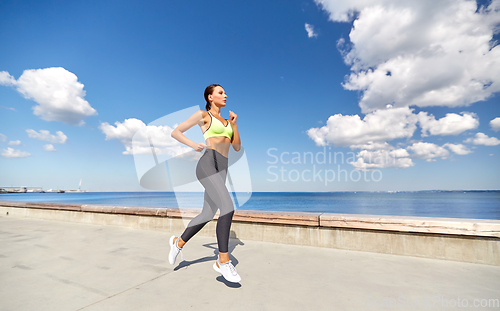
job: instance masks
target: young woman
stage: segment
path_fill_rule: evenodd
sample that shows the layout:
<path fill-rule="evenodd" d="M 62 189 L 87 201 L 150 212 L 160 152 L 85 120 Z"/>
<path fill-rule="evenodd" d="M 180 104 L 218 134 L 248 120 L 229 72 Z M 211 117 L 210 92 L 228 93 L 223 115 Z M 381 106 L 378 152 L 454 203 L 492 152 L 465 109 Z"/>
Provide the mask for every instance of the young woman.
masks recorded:
<path fill-rule="evenodd" d="M 206 110 L 199 110 L 173 130 L 171 136 L 180 142 L 191 147 L 199 153 L 206 147 L 205 152 L 199 160 L 196 169 L 196 176 L 205 189 L 204 196 L 204 205 L 201 213 L 190 221 L 187 227 L 180 237 L 171 236 L 170 241 L 169 263 L 174 265 L 177 256 L 185 244 L 213 218 L 217 210 L 220 209 L 220 215 L 217 222 L 216 233 L 219 251 L 219 255 L 213 267 L 217 272 L 221 273 L 226 280 L 232 282 L 239 282 L 241 278 L 229 259 L 228 249 L 230 229 L 234 212 L 234 207 L 225 184 L 228 166 L 228 153 L 231 145 L 235 151 L 240 151 L 241 143 L 237 125 L 237 116 L 234 112 L 229 111 L 230 120 L 221 118 L 221 108 L 226 106 L 227 95 L 222 87 L 217 84 L 211 84 L 205 90 Z M 206 143 L 196 143 L 188 139 L 183 133 L 196 124 L 200 126 Z"/>

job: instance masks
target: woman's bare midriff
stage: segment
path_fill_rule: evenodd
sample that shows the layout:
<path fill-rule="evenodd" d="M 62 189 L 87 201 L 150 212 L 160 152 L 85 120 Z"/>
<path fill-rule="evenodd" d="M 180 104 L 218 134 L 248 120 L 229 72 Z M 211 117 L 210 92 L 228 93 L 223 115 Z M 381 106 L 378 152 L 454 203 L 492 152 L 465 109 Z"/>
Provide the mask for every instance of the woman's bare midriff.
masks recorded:
<path fill-rule="evenodd" d="M 207 149 L 213 149 L 217 151 L 227 158 L 228 156 L 229 149 L 231 145 L 231 141 L 228 137 L 224 136 L 214 136 L 216 137 L 211 137 L 207 138 L 206 143 Z"/>

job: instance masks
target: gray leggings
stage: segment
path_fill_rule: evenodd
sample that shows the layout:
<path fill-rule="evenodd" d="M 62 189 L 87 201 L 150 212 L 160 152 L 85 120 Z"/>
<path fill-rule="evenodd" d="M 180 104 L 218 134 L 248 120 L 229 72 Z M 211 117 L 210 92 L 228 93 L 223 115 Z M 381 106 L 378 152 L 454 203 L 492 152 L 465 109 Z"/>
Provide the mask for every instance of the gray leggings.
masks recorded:
<path fill-rule="evenodd" d="M 224 156 L 216 150 L 207 148 L 205 152 L 199 160 L 196 169 L 196 176 L 205 189 L 204 196 L 204 205 L 201 213 L 191 220 L 181 237 L 185 243 L 206 225 L 205 224 L 212 220 L 218 209 L 220 209 L 220 215 L 217 222 L 216 230 L 219 252 L 228 252 L 229 237 L 230 229 L 234 212 L 234 207 L 229 193 L 225 185 L 228 166 L 228 158 Z"/>

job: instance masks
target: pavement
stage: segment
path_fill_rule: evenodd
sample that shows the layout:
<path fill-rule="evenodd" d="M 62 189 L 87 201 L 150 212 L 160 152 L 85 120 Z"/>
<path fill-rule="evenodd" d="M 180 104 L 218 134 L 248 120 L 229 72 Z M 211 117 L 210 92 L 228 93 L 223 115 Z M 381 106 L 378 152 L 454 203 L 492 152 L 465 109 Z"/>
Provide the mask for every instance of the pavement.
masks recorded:
<path fill-rule="evenodd" d="M 228 283 L 212 268 L 217 252 L 216 238 L 194 236 L 183 249 L 184 261 L 179 256 L 174 267 L 168 263 L 168 240 L 172 233 L 117 227 L 5 216 L 0 216 L 0 310 L 200 310 L 439 310 L 464 309 L 465 304 L 472 310 L 499 310 L 493 306 L 500 300 L 500 267 L 422 258 L 242 240 L 235 238 L 230 239 L 230 257 L 243 280 L 239 283 Z"/>

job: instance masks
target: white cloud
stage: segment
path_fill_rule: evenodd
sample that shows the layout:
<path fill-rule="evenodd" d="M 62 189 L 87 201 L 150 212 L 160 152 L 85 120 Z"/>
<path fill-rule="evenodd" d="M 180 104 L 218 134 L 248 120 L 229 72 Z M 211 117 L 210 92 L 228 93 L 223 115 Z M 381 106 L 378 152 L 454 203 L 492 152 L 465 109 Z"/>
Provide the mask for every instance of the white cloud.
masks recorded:
<path fill-rule="evenodd" d="M 16 145 L 21 145 L 21 141 L 19 140 L 15 140 L 17 141 L 11 141 L 7 144 L 9 145 L 13 145 L 18 146 Z"/>
<path fill-rule="evenodd" d="M 360 149 L 356 161 L 350 164 L 359 169 L 367 169 L 389 167 L 409 167 L 414 165 L 411 159 L 419 158 L 431 161 L 440 158 L 450 158 L 452 153 L 463 156 L 472 150 L 461 144 L 447 143 L 441 146 L 432 143 L 418 142 L 403 148 L 401 141 L 396 149 L 387 143 L 394 139 L 411 138 L 419 124 L 423 135 L 457 135 L 465 131 L 479 128 L 479 119 L 474 112 L 450 113 L 439 119 L 424 111 L 415 115 L 410 107 L 443 106 L 453 107 L 464 106 L 487 99 L 500 90 L 500 47 L 492 42 L 493 34 L 500 30 L 500 0 L 492 0 L 488 7 L 477 8 L 475 1 L 461 0 L 354 0 L 350 1 L 332 0 L 314 0 L 317 4 L 329 13 L 330 20 L 336 22 L 354 22 L 348 40 L 341 38 L 337 40 L 337 48 L 352 71 L 343 85 L 346 90 L 361 91 L 359 105 L 365 116 L 336 114 L 329 117 L 325 126 L 308 129 L 307 134 L 319 147 L 331 144 L 338 146 L 348 146 L 352 149 Z M 488 143 L 495 143 L 495 138 L 489 138 Z"/>
<path fill-rule="evenodd" d="M 309 38 L 313 37 L 317 37 L 318 35 L 318 34 L 314 32 L 314 26 L 307 23 L 305 23 L 305 29 L 307 32 Z"/>
<path fill-rule="evenodd" d="M 133 118 L 124 120 L 123 122 L 116 121 L 114 126 L 106 122 L 102 123 L 99 127 L 102 132 L 106 135 L 106 140 L 117 139 L 124 145 L 126 149 L 122 154 L 149 154 L 151 151 L 151 146 L 149 140 L 154 145 L 156 154 L 167 154 L 175 156 L 188 152 L 193 148 L 185 147 L 178 142 L 178 141 L 171 137 L 171 133 L 174 129 L 167 126 L 147 126 L 143 121 Z M 145 137 L 136 137 L 136 141 L 133 145 L 132 140 L 135 133 L 142 129 L 146 130 L 139 132 Z"/>
<path fill-rule="evenodd" d="M 498 145 L 500 144 L 500 140 L 494 137 L 489 137 L 485 134 L 480 132 L 476 134 L 474 138 L 470 138 L 464 141 L 464 142 L 468 143 L 472 143 L 476 145 L 480 145 L 493 146 Z"/>
<path fill-rule="evenodd" d="M 393 108 L 376 110 L 368 114 L 362 119 L 357 115 L 347 115 L 337 114 L 329 117 L 326 125 L 320 128 L 312 128 L 306 131 L 310 138 L 313 139 L 318 146 L 324 146 L 331 143 L 337 146 L 347 146 L 380 143 L 398 138 L 410 138 L 414 133 L 418 119 L 417 115 L 412 113 L 413 110 L 407 107 Z"/>
<path fill-rule="evenodd" d="M 448 150 L 442 147 L 432 143 L 418 142 L 406 148 L 413 152 L 412 157 L 424 159 L 428 161 L 433 161 L 437 158 L 445 159 L 450 155 Z"/>
<path fill-rule="evenodd" d="M 490 125 L 493 130 L 495 131 L 499 131 L 500 129 L 500 117 L 496 117 L 496 118 L 490 121 Z"/>
<path fill-rule="evenodd" d="M 329 15 L 331 20 L 337 22 L 348 22 L 354 19 L 353 26 L 349 35 L 350 43 L 338 42 L 341 48 L 347 45 L 347 49 L 341 51 L 346 63 L 351 66 L 352 72 L 343 86 L 349 90 L 361 91 L 362 95 L 359 103 L 364 113 L 382 108 L 389 103 L 397 107 L 410 106 L 466 106 L 478 101 L 484 100 L 500 90 L 500 46 L 493 46 L 491 41 L 500 21 L 500 0 L 491 1 L 489 6 L 478 9 L 475 1 L 459 0 L 374 0 L 370 1 L 362 0 L 343 1 L 339 0 L 315 0 Z"/>
<path fill-rule="evenodd" d="M 4 108 L 9 110 L 16 111 L 15 108 L 10 107 L 0 106 L 0 108 Z M 1 82 L 0 84 L 1 86 Z"/>
<path fill-rule="evenodd" d="M 366 148 L 357 154 L 357 161 L 349 163 L 359 170 L 368 170 L 378 168 L 396 167 L 397 168 L 407 168 L 415 165 L 414 164 L 411 158 L 418 158 L 425 159 L 428 161 L 433 161 L 437 158 L 447 159 L 450 155 L 449 151 L 444 148 L 446 147 L 458 155 L 465 155 L 471 153 L 472 151 L 463 145 L 447 143 L 442 146 L 439 146 L 431 143 L 417 142 L 406 148 L 395 148 L 387 143 L 378 143 L 362 145 L 354 145 L 350 148 Z M 407 152 L 412 150 L 413 154 Z"/>
<path fill-rule="evenodd" d="M 429 133 L 433 135 L 456 135 L 466 130 L 477 127 L 480 123 L 474 113 L 465 112 L 460 115 L 451 113 L 440 119 L 436 120 L 434 116 L 423 112 L 413 115 L 413 110 L 407 107 L 393 108 L 389 104 L 387 109 L 379 109 L 367 114 L 362 120 L 358 115 L 346 116 L 339 114 L 331 116 L 323 127 L 309 129 L 307 133 L 319 147 L 331 144 L 338 146 L 348 146 L 352 149 L 360 149 L 357 155 L 357 160 L 349 163 L 357 169 L 362 170 L 391 167 L 406 168 L 413 166 L 412 158 L 419 158 L 433 161 L 437 158 L 450 158 L 450 153 L 446 148 L 459 155 L 465 155 L 473 152 L 463 145 L 447 143 L 441 146 L 430 143 L 418 142 L 406 147 L 402 147 L 403 143 L 399 143 L 399 148 L 392 147 L 387 141 L 399 138 L 412 138 L 418 122 L 422 128 L 422 137 Z M 412 152 L 411 156 L 408 151 Z"/>
<path fill-rule="evenodd" d="M 422 129 L 422 136 L 431 135 L 456 135 L 466 130 L 477 128 L 479 124 L 478 118 L 474 113 L 468 112 L 463 112 L 462 115 L 451 113 L 446 114 L 446 116 L 437 120 L 426 112 L 421 112 L 418 114 L 413 114 L 413 110 L 407 107 L 393 108 L 389 105 L 387 109 L 377 109 L 365 115 L 362 120 L 359 115 L 347 115 L 337 114 L 329 117 L 325 126 L 317 128 L 310 128 L 307 132 L 308 136 L 315 141 L 318 146 L 323 146 L 331 143 L 337 146 L 349 146 L 353 149 L 366 149 L 371 150 L 388 148 L 387 141 L 399 138 L 411 138 L 419 123 Z"/>
<path fill-rule="evenodd" d="M 9 86 L 14 86 L 16 83 L 16 81 L 8 72 L 4 71 L 0 71 L 0 85 Z"/>
<path fill-rule="evenodd" d="M 400 168 L 407 168 L 415 165 L 409 157 L 409 153 L 404 149 L 396 149 L 394 150 L 377 150 L 373 151 L 365 150 L 361 150 L 357 155 L 357 161 L 349 163 L 359 170 L 367 170 L 379 168 L 395 167 Z"/>
<path fill-rule="evenodd" d="M 12 148 L 8 147 L 10 148 L 4 149 L 1 155 L 6 158 L 21 158 L 25 157 L 30 156 L 30 153 L 21 151 L 22 150 L 16 150 Z"/>
<path fill-rule="evenodd" d="M 479 126 L 479 121 L 475 113 L 468 112 L 463 112 L 459 115 L 454 113 L 449 113 L 444 117 L 440 119 L 436 120 L 433 115 L 428 115 L 427 112 L 420 112 L 418 115 L 419 119 L 419 123 L 422 129 L 422 136 L 433 135 L 457 135 L 467 130 L 474 129 Z"/>
<path fill-rule="evenodd" d="M 121 124 L 119 121 L 115 122 L 116 127 L 106 122 L 101 123 L 99 127 L 106 136 L 106 140 L 117 139 L 123 142 L 127 141 L 131 142 L 133 135 L 140 129 L 146 126 L 143 121 L 133 118 L 124 120 Z"/>
<path fill-rule="evenodd" d="M 473 152 L 465 146 L 461 144 L 455 144 L 447 143 L 443 145 L 443 147 L 447 147 L 456 154 L 461 155 L 465 155 Z"/>
<path fill-rule="evenodd" d="M 369 142 L 365 144 L 351 145 L 350 148 L 352 149 L 356 149 L 375 150 L 392 150 L 395 148 L 386 142 Z"/>
<path fill-rule="evenodd" d="M 58 143 L 63 144 L 67 141 L 67 137 L 62 131 L 58 131 L 57 130 L 56 135 L 49 134 L 51 133 L 47 130 L 40 130 L 39 133 L 32 129 L 27 129 L 26 131 L 29 137 L 35 139 L 45 141 L 52 143 Z"/>
<path fill-rule="evenodd" d="M 43 146 L 43 149 L 47 151 L 56 151 L 56 150 L 52 144 L 47 144 Z"/>
<path fill-rule="evenodd" d="M 0 141 L 5 142 L 7 140 L 7 136 L 3 134 L 0 133 Z"/>
<path fill-rule="evenodd" d="M 81 125 L 85 124 L 84 119 L 97 113 L 84 98 L 86 93 L 83 89 L 84 85 L 78 81 L 77 76 L 63 68 L 59 67 L 54 67 L 50 68 L 25 70 L 17 81 L 7 72 L 0 72 L 0 85 L 14 86 L 20 94 L 27 99 L 35 101 L 38 105 L 33 106 L 33 112 L 42 119 L 48 121 L 58 121 L 67 123 L 73 125 Z"/>

